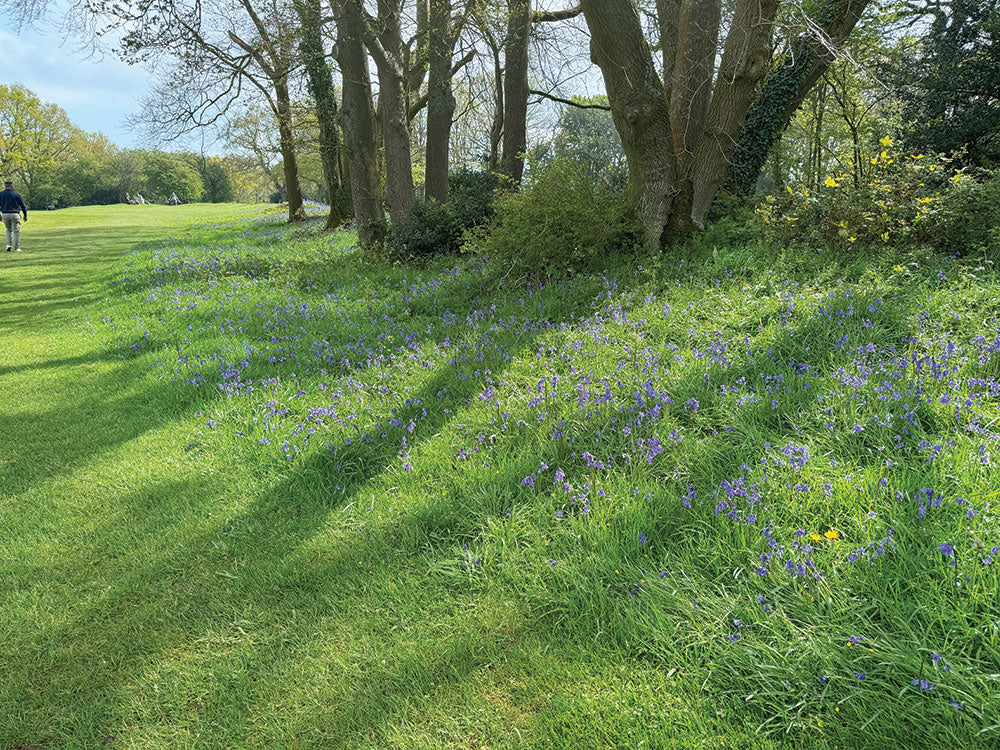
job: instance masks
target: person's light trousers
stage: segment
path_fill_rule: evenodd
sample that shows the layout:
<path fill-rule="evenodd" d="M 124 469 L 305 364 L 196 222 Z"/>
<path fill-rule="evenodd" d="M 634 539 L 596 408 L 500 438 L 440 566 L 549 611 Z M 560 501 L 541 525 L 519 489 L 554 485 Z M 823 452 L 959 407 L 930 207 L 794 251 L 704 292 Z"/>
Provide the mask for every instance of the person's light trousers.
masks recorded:
<path fill-rule="evenodd" d="M 21 217 L 20 213 L 2 213 L 3 222 L 6 229 L 6 246 L 16 251 L 19 247 L 20 235 Z"/>

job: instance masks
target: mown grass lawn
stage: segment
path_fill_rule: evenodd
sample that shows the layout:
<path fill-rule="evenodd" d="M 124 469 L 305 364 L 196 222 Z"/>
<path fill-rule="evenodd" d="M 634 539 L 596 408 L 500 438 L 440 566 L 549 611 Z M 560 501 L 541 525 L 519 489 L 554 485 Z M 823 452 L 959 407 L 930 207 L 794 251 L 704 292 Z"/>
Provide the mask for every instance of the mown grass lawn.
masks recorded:
<path fill-rule="evenodd" d="M 351 233 L 318 236 L 316 224 L 288 228 L 262 207 L 119 207 L 30 214 L 23 254 L 0 257 L 0 747 L 886 747 L 996 747 L 1000 730 L 1000 619 L 996 457 L 1000 393 L 999 276 L 989 258 L 921 254 L 852 257 L 704 241 L 673 258 L 614 258 L 602 272 L 521 280 L 469 257 L 412 268 L 372 261 L 353 248 Z"/>

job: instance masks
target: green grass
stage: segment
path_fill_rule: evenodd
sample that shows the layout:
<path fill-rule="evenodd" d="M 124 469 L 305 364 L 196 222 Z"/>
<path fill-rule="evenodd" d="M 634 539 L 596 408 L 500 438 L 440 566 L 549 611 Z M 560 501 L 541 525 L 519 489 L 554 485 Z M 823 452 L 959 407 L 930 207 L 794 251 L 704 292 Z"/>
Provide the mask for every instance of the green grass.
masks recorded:
<path fill-rule="evenodd" d="M 705 238 L 681 259 L 613 258 L 606 272 L 530 283 L 473 260 L 442 260 L 417 270 L 367 259 L 351 247 L 352 235 L 318 236 L 316 225 L 288 228 L 261 207 L 119 207 L 31 214 L 22 234 L 27 251 L 0 257 L 0 586 L 0 747 L 463 747 L 991 747 L 998 742 L 1000 639 L 997 567 L 983 561 L 1000 541 L 995 474 L 1000 276 L 988 260 L 911 254 L 868 258 L 740 247 Z M 943 498 L 917 520 L 921 487 Z M 891 529 L 892 544 L 851 564 L 855 549 L 875 550 Z M 816 565 L 789 575 L 784 563 Z M 736 486 L 732 507 L 715 507 Z"/>

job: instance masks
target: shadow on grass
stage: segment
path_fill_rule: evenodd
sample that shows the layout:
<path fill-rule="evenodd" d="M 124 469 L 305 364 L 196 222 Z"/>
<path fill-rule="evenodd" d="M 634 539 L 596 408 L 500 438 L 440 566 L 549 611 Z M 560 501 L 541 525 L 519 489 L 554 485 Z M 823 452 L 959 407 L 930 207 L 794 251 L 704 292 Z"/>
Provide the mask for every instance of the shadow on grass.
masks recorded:
<path fill-rule="evenodd" d="M 94 354 L 71 358 L 2 368 L 0 376 L 28 372 L 37 368 L 75 367 L 69 398 L 60 399 L 44 411 L 7 411 L 0 413 L 0 435 L 5 436 L 0 446 L 0 456 L 6 456 L 3 472 L 0 476 L 0 496 L 15 496 L 29 491 L 38 484 L 71 474 L 97 456 L 113 450 L 187 413 L 191 407 L 210 397 L 206 392 L 155 383 L 142 388 L 142 382 L 149 372 L 148 367 L 137 361 L 97 374 L 79 371 L 80 366 L 118 360 L 114 354 Z"/>
<path fill-rule="evenodd" d="M 5 701 L 16 708 L 20 724 L 33 733 L 4 737 L 8 742 L 47 742 L 53 710 L 67 717 L 60 730 L 80 741 L 95 742 L 118 730 L 125 707 L 139 691 L 146 702 L 143 710 L 168 716 L 189 711 L 188 720 L 230 714 L 235 741 L 251 739 L 245 712 L 294 688 L 280 679 L 340 622 L 346 626 L 334 653 L 348 649 L 342 672 L 320 689 L 336 701 L 325 714 L 323 731 L 343 741 L 354 734 L 369 734 L 420 703 L 434 687 L 466 679 L 476 667 L 489 662 L 518 637 L 518 617 L 495 606 L 471 619 L 467 614 L 479 605 L 468 589 L 454 589 L 446 601 L 425 602 L 411 594 L 428 572 L 423 550 L 457 528 L 480 524 L 460 502 L 418 505 L 388 516 L 387 527 L 372 533 L 328 526 L 330 515 L 364 499 L 366 488 L 397 460 L 394 447 L 351 442 L 330 453 L 313 454 L 303 465 L 226 513 L 206 500 L 225 492 L 225 478 L 160 483 L 109 500 L 115 518 L 91 530 L 88 548 L 69 554 L 84 568 L 126 541 L 149 553 L 124 555 L 101 593 L 67 602 L 62 623 L 16 628 L 0 644 L 10 672 Z M 197 709 L 182 695 L 172 695 L 165 681 L 159 698 L 148 682 L 162 671 L 185 667 L 186 654 L 236 625 L 264 640 L 248 651 L 239 646 L 203 656 L 213 667 L 188 677 L 187 688 L 213 687 Z M 435 438 L 453 417 L 438 407 L 407 436 L 413 448 Z M 452 378 L 442 371 L 409 395 L 429 401 Z M 337 462 L 352 468 L 347 492 L 334 497 L 329 490 Z M 393 630 L 400 617 L 410 622 L 421 648 L 417 653 Z M 134 399 L 126 398 L 103 410 L 109 423 L 121 418 Z M 478 384 L 465 381 L 457 398 L 472 397 Z M 241 684 L 236 700 L 222 687 L 228 679 Z M 267 677 L 245 683 L 239 672 L 244 668 Z M 75 454 L 75 464 L 108 444 Z M 498 495 L 509 481 L 509 474 L 496 479 Z M 454 618 L 448 632 L 440 618 Z M 359 633 L 367 633 L 366 643 L 356 644 Z M 142 725 L 159 719 L 145 715 Z M 214 520 L 203 524 L 206 511 Z M 134 429 L 114 441 L 122 442 Z"/>

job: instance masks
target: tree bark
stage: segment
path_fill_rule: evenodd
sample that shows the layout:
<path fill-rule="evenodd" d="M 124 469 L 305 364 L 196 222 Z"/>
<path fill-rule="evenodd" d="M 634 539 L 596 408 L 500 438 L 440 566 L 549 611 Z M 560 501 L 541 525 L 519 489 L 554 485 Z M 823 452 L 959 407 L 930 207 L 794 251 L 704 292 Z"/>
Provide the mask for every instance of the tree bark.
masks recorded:
<path fill-rule="evenodd" d="M 291 105 L 287 81 L 282 79 L 275 81 L 275 98 L 277 109 L 277 120 L 288 204 L 289 222 L 301 221 L 306 217 L 299 180 L 292 124 Z"/>
<path fill-rule="evenodd" d="M 508 27 L 505 48 L 506 68 L 504 78 L 503 172 L 516 184 L 520 183 L 523 176 L 525 152 L 527 147 L 526 132 L 527 105 L 529 93 L 528 73 L 529 57 L 529 42 L 532 17 L 530 0 L 508 0 Z"/>
<path fill-rule="evenodd" d="M 403 64 L 406 77 L 406 86 L 409 99 L 408 108 L 408 116 L 411 122 L 423 107 L 414 100 L 418 97 L 428 74 L 429 34 L 428 24 L 430 12 L 430 5 L 433 0 L 416 0 L 416 27 L 414 36 L 404 48 Z"/>
<path fill-rule="evenodd" d="M 375 128 L 375 116 L 372 100 L 372 92 L 367 53 L 362 42 L 363 19 L 359 9 L 351 0 L 338 0 L 336 9 L 338 62 L 342 73 L 343 103 L 340 119 L 344 134 L 346 159 L 351 187 L 352 204 L 361 247 L 372 247 L 384 243 L 386 234 L 386 223 L 379 178 Z"/>
<path fill-rule="evenodd" d="M 656 6 L 658 26 L 660 37 L 660 48 L 663 70 L 662 78 L 665 86 L 665 93 L 669 101 L 671 94 L 670 88 L 674 79 L 674 68 L 677 57 L 677 44 L 681 11 L 682 7 L 682 0 L 656 0 Z"/>
<path fill-rule="evenodd" d="M 327 63 L 323 42 L 320 0 L 296 0 L 295 7 L 301 23 L 301 35 L 299 44 L 310 90 L 315 102 L 319 133 L 319 147 L 325 182 L 328 190 L 330 207 L 325 230 L 334 230 L 345 221 L 337 208 L 337 197 L 341 187 L 339 166 L 341 145 L 338 123 L 338 109 L 331 70 Z"/>
<path fill-rule="evenodd" d="M 793 114 L 798 110 L 809 91 L 828 68 L 870 4 L 872 0 L 825 0 L 815 14 L 815 23 L 820 33 L 810 30 L 797 37 L 781 64 L 767 79 L 759 96 L 750 109 L 741 130 L 733 157 L 728 181 L 729 187 L 739 194 L 748 195 L 753 191 L 769 151 L 785 131 Z"/>
<path fill-rule="evenodd" d="M 456 103 L 452 88 L 452 59 L 455 41 L 451 28 L 451 0 L 429 0 L 428 29 L 428 93 L 427 132 L 425 167 L 425 196 L 442 204 L 448 201 L 449 145 Z"/>
<path fill-rule="evenodd" d="M 378 0 L 378 18 L 379 34 L 375 33 L 370 24 L 365 25 L 365 40 L 378 68 L 379 82 L 379 110 L 385 149 L 386 179 L 386 203 L 393 227 L 402 227 L 408 224 L 412 217 L 413 193 L 412 165 L 409 135 L 408 102 L 406 83 L 406 73 L 403 69 L 400 6 L 399 0 Z M 355 4 L 360 6 L 360 0 L 352 0 Z"/>
<path fill-rule="evenodd" d="M 671 78 L 664 81 L 670 85 L 670 113 L 675 152 L 678 159 L 678 173 L 686 173 L 704 128 L 712 92 L 721 15 L 721 0 L 683 0 L 676 32 L 676 53 Z"/>
<path fill-rule="evenodd" d="M 660 250 L 670 239 L 670 221 L 674 200 L 677 194 L 676 168 L 667 97 L 653 62 L 634 0 L 583 0 L 582 7 L 591 36 L 591 57 L 602 71 L 615 125 L 619 133 L 629 166 L 629 195 L 643 222 L 647 247 L 653 250 Z"/>
<path fill-rule="evenodd" d="M 502 142 L 505 123 L 504 100 L 504 78 L 499 46 L 490 46 L 494 65 L 494 116 L 491 124 L 490 139 L 490 148 L 488 164 L 490 172 L 497 172 L 500 166 L 500 147 Z"/>
<path fill-rule="evenodd" d="M 693 195 L 691 217 L 696 227 L 703 228 L 705 216 L 727 173 L 738 135 L 749 108 L 757 94 L 758 85 L 765 75 L 770 61 L 773 24 L 779 0 L 738 0 L 725 45 L 715 87 L 706 118 L 706 125 L 698 143 L 692 164 Z"/>

